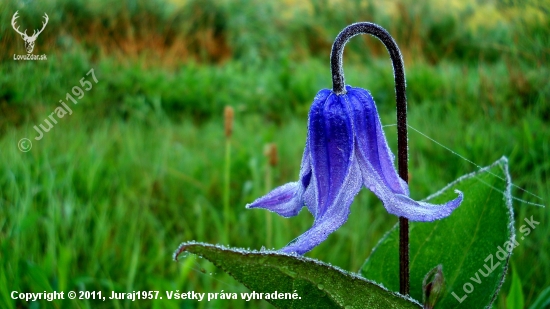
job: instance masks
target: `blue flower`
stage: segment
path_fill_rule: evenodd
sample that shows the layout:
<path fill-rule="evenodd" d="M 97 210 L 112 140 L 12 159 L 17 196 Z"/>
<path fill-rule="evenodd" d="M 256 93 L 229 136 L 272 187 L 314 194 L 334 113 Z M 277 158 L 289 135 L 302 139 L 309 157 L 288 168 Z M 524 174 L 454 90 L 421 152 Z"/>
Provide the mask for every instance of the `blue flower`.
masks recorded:
<path fill-rule="evenodd" d="M 415 201 L 410 198 L 408 186 L 398 175 L 393 165 L 394 157 L 387 143 L 374 101 L 369 92 L 363 89 L 346 86 L 346 94 L 337 94 L 327 89 L 321 90 L 314 99 L 309 114 L 307 139 L 300 170 L 299 181 L 285 184 L 275 189 L 266 195 L 247 205 L 247 208 L 264 208 L 277 213 L 284 217 L 296 216 L 305 204 L 315 219 L 312 227 L 281 250 L 287 252 L 306 253 L 322 242 L 333 232 L 346 222 L 350 212 L 350 206 L 355 196 L 364 185 L 380 199 L 389 213 L 416 221 L 432 221 L 449 216 L 454 209 L 459 206 L 463 198 L 462 192 L 456 191 L 459 196 L 446 204 L 438 205 Z"/>

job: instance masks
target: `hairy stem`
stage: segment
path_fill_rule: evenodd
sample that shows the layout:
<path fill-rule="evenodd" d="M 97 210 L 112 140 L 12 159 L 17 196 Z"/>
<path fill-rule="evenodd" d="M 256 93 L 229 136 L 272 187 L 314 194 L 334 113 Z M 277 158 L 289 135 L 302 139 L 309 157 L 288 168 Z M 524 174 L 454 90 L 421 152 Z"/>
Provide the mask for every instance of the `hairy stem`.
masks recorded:
<path fill-rule="evenodd" d="M 332 47 L 331 56 L 331 68 L 333 87 L 333 91 L 337 94 L 346 94 L 343 66 L 343 53 L 345 44 L 353 37 L 359 34 L 369 34 L 377 38 L 384 44 L 390 55 L 392 62 L 394 76 L 396 97 L 397 113 L 398 147 L 398 171 L 399 175 L 404 181 L 408 182 L 408 157 L 407 134 L 407 117 L 406 86 L 403 60 L 399 49 L 395 41 L 385 29 L 378 25 L 367 22 L 359 22 L 351 25 L 345 28 L 337 37 Z M 399 218 L 400 234 L 400 293 L 404 295 L 409 295 L 409 226 L 408 219 L 401 217 Z"/>

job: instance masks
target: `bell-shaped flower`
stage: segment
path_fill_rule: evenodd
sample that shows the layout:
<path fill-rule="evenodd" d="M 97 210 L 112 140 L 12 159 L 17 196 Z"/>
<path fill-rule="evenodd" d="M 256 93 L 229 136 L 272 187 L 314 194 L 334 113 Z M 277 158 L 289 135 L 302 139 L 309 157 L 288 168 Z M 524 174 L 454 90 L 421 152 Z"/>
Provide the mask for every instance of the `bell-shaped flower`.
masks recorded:
<path fill-rule="evenodd" d="M 457 191 L 458 197 L 445 204 L 438 205 L 415 201 L 409 197 L 408 184 L 399 177 L 393 164 L 394 156 L 388 146 L 374 101 L 369 92 L 363 89 L 346 86 L 346 94 L 337 94 L 327 89 L 321 90 L 314 99 L 309 114 L 307 139 L 301 165 L 299 180 L 280 186 L 247 206 L 247 208 L 264 208 L 286 217 L 296 216 L 305 204 L 315 219 L 313 225 L 310 229 L 287 245 L 282 251 L 303 254 L 311 250 L 347 221 L 352 201 L 361 188 L 365 186 L 379 198 L 389 213 L 415 221 L 432 221 L 449 216 L 454 209 L 459 206 L 463 198 L 462 192 Z"/>

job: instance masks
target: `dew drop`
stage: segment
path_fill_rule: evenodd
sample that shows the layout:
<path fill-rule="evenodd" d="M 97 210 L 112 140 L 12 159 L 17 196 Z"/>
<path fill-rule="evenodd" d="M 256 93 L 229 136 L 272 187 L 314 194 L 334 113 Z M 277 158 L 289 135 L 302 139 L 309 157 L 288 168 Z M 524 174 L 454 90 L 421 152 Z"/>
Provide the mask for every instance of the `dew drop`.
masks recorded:
<path fill-rule="evenodd" d="M 266 256 L 262 256 L 258 258 L 258 262 L 261 264 L 264 264 L 266 262 L 267 258 Z"/>
<path fill-rule="evenodd" d="M 317 286 L 319 290 L 323 290 L 324 289 L 324 285 L 320 283 L 317 285 Z"/>
<path fill-rule="evenodd" d="M 297 273 L 291 270 L 287 268 L 289 267 L 284 266 L 286 267 L 282 267 L 281 269 L 284 273 L 293 278 L 295 278 L 297 274 L 295 274 Z"/>

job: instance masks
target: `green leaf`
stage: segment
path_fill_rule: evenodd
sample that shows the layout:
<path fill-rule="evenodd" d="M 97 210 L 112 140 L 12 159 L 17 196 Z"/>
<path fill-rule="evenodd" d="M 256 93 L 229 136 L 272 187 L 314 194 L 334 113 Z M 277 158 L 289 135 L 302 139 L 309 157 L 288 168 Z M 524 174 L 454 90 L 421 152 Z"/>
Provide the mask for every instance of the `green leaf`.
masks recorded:
<path fill-rule="evenodd" d="M 463 176 L 426 200 L 434 203 L 442 203 L 456 197 L 455 189 L 464 192 L 464 201 L 449 217 L 432 222 L 410 222 L 410 295 L 417 300 L 422 298 L 422 282 L 424 275 L 438 264 L 442 264 L 445 272 L 446 284 L 446 291 L 435 308 L 471 308 L 490 307 L 503 283 L 509 260 L 511 247 L 518 244 L 515 240 L 511 199 L 511 182 L 506 158 L 502 158 L 493 164 L 475 173 Z M 395 291 L 399 291 L 399 232 L 396 224 L 379 242 L 361 269 L 364 277 L 382 284 L 389 289 Z"/>
<path fill-rule="evenodd" d="M 524 309 L 524 298 L 521 281 L 514 267 L 512 267 L 512 281 L 508 295 L 506 299 L 507 309 Z"/>
<path fill-rule="evenodd" d="M 544 309 L 550 307 L 550 286 L 545 289 L 541 293 L 529 308 L 530 309 Z"/>
<path fill-rule="evenodd" d="M 182 243 L 174 255 L 174 260 L 183 252 L 189 252 L 200 256 L 210 261 L 242 283 L 252 291 L 262 294 L 262 298 L 279 308 L 343 308 L 347 309 L 356 308 L 421 308 L 419 303 L 411 299 L 389 291 L 374 283 L 355 275 L 313 259 L 271 251 L 248 251 L 192 242 Z M 271 299 L 274 292 L 281 293 L 288 293 L 287 297 L 294 295 L 296 299 Z M 240 294 L 237 298 L 242 299 L 244 295 Z"/>

